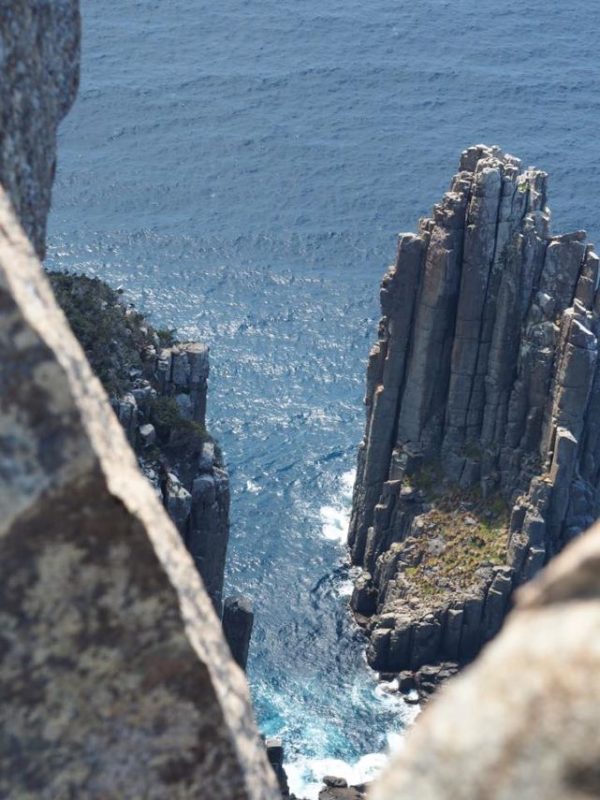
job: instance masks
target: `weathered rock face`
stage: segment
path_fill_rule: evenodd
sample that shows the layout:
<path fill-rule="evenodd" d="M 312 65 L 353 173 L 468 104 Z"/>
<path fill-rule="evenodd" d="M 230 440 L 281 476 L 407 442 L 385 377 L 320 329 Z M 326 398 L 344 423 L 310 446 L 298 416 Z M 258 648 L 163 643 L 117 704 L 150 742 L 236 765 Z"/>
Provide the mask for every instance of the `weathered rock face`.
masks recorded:
<path fill-rule="evenodd" d="M 369 794 L 370 800 L 511 800 L 516 797 L 531 800 L 578 800 L 600 796 L 600 737 L 597 726 L 600 695 L 600 526 L 573 543 L 536 579 L 518 592 L 516 606 L 498 637 L 485 648 L 475 663 L 446 685 L 431 702 L 407 737 L 407 744 Z"/>
<path fill-rule="evenodd" d="M 218 622 L 189 554 L 148 482 L 141 476 L 121 429 L 53 297 L 34 252 L 11 213 L 6 195 L 0 194 L 0 448 L 2 454 L 0 492 L 0 796 L 51 800 L 73 796 L 95 798 L 148 797 L 275 798 L 275 783 L 252 719 L 245 680 L 230 656 Z"/>
<path fill-rule="evenodd" d="M 133 378 L 131 391 L 113 400 L 113 406 L 131 444 L 139 455 L 142 468 L 153 483 L 164 505 L 177 527 L 204 581 L 205 586 L 218 614 L 222 613 L 222 596 L 229 531 L 229 479 L 214 442 L 207 436 L 205 427 L 209 368 L 208 346 L 198 343 L 179 343 L 171 347 L 145 349 L 143 374 Z"/>
<path fill-rule="evenodd" d="M 479 146 L 465 151 L 450 189 L 429 219 L 421 220 L 418 233 L 400 235 L 397 261 L 384 278 L 381 291 L 382 316 L 378 341 L 370 354 L 367 378 L 367 424 L 359 454 L 349 541 L 354 562 L 366 568 L 353 597 L 353 607 L 371 634 L 368 657 L 372 667 L 388 673 L 443 661 L 466 662 L 500 629 L 513 589 L 533 576 L 563 545 L 593 522 L 599 513 L 600 437 L 600 371 L 597 366 L 599 308 L 598 259 L 582 232 L 561 236 L 550 236 L 545 173 L 532 169 L 521 171 L 520 161 L 494 148 Z"/>
<path fill-rule="evenodd" d="M 180 532 L 202 576 L 217 613 L 221 613 L 223 580 L 229 532 L 229 482 L 219 447 L 206 430 L 206 414 L 209 368 L 209 348 L 198 342 L 175 342 L 174 331 L 156 330 L 126 299 L 125 295 L 98 279 L 82 275 L 53 272 L 48 274 L 56 298 L 86 354 L 91 367 L 102 382 L 129 442 L 137 454 L 140 465 Z"/>
<path fill-rule="evenodd" d="M 44 255 L 46 223 L 56 162 L 56 129 L 75 98 L 79 75 L 80 20 L 78 0 L 1 0 L 0 5 L 0 183 L 8 193 L 25 230 L 40 256 Z"/>

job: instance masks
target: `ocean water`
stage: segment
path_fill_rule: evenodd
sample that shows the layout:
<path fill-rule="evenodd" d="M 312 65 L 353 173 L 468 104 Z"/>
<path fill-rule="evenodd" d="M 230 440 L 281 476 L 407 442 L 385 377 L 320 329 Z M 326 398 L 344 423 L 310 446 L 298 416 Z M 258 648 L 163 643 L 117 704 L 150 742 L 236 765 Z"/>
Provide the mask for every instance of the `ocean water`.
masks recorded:
<path fill-rule="evenodd" d="M 209 420 L 227 455 L 233 490 L 228 588 L 253 597 L 257 615 L 249 672 L 258 722 L 264 733 L 283 735 L 294 789 L 314 797 L 323 772 L 343 772 L 355 780 L 374 773 L 414 716 L 414 709 L 378 687 L 364 661 L 364 642 L 346 612 L 351 580 L 343 543 L 356 447 L 362 433 L 364 366 L 376 330 L 378 283 L 394 253 L 396 232 L 412 229 L 447 187 L 462 148 L 478 142 L 494 143 L 551 172 L 550 196 L 557 232 L 586 226 L 592 239 L 599 238 L 600 151 L 596 129 L 600 120 L 599 4 L 594 0 L 554 3 L 543 0 L 369 0 L 259 0 L 226 0 L 222 3 L 140 0 L 83 0 L 84 56 L 80 97 L 60 133 L 60 158 L 49 230 L 48 265 L 94 273 L 123 288 L 157 325 L 176 326 L 184 337 L 204 339 L 213 349 Z"/>

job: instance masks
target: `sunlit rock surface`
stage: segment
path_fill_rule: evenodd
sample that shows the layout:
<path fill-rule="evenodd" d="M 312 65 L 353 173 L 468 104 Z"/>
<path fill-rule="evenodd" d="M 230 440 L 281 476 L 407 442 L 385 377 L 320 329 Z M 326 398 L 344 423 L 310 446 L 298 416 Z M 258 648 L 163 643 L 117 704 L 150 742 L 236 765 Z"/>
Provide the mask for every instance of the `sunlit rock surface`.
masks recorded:
<path fill-rule="evenodd" d="M 578 800 L 600 796 L 600 734 L 597 715 L 600 707 L 600 526 L 596 526 L 558 556 L 538 578 L 518 592 L 516 606 L 498 637 L 486 646 L 474 664 L 446 685 L 430 703 L 407 738 L 406 745 L 371 791 L 370 800 L 535 800 Z"/>
<path fill-rule="evenodd" d="M 0 797 L 55 799 L 65 797 L 108 798 L 274 798 L 275 783 L 254 725 L 243 674 L 233 662 L 212 607 L 184 545 L 148 482 L 141 475 L 119 424 L 59 310 L 32 249 L 1 194 L 0 203 L 0 623 Z"/>

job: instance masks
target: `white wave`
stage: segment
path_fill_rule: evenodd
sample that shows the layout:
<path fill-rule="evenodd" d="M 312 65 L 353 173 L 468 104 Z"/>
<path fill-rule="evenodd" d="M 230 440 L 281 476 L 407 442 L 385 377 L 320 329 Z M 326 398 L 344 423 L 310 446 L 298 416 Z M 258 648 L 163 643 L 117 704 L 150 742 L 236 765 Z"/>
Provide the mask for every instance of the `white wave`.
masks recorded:
<path fill-rule="evenodd" d="M 410 702 L 407 702 L 407 698 L 404 694 L 399 692 L 399 685 L 397 679 L 387 682 L 383 681 L 378 683 L 374 690 L 374 694 L 382 705 L 389 707 L 391 706 L 397 708 L 400 717 L 408 728 L 415 720 L 421 710 L 416 691 L 410 693 Z M 388 747 L 392 752 L 397 748 L 392 746 L 392 742 L 402 741 L 403 737 L 394 732 L 387 733 Z"/>
<path fill-rule="evenodd" d="M 249 479 L 249 480 L 246 481 L 246 491 L 251 492 L 249 493 L 255 494 L 259 493 L 262 489 L 261 488 L 258 484 L 253 481 Z"/>
<path fill-rule="evenodd" d="M 347 510 L 339 507 L 331 506 L 324 506 L 320 508 L 320 513 L 322 524 L 322 532 L 324 537 L 330 540 L 337 541 L 341 543 L 345 543 L 347 537 L 349 520 L 349 514 Z"/>
<path fill-rule="evenodd" d="M 322 525 L 322 532 L 324 537 L 333 541 L 338 541 L 342 544 L 346 543 L 350 518 L 352 493 L 355 476 L 355 470 L 349 470 L 341 475 L 339 479 L 339 489 L 338 502 L 334 505 L 325 505 L 321 507 L 320 514 Z"/>
<path fill-rule="evenodd" d="M 323 778 L 328 775 L 344 778 L 351 786 L 374 780 L 385 767 L 391 757 L 404 746 L 406 732 L 411 726 L 421 710 L 419 705 L 407 703 L 403 694 L 399 693 L 397 680 L 382 683 L 373 678 L 371 701 L 383 709 L 392 710 L 399 726 L 387 732 L 385 751 L 364 754 L 354 762 L 328 757 L 297 758 L 284 764 L 292 794 L 307 800 L 318 800 L 318 795 L 323 786 Z M 348 690 L 348 702 L 358 707 L 364 700 L 364 688 L 359 682 Z M 319 742 L 322 738 L 318 727 L 308 732 L 307 741 Z"/>
<path fill-rule="evenodd" d="M 399 684 L 397 679 L 395 679 L 391 681 L 383 681 L 378 684 L 375 690 L 376 694 L 381 697 L 385 695 L 393 694 L 399 691 Z"/>
<path fill-rule="evenodd" d="M 353 489 L 356 476 L 356 470 L 354 469 L 343 473 L 340 480 L 343 493 L 343 496 L 347 498 L 348 502 L 351 502 L 352 498 Z"/>
<path fill-rule="evenodd" d="M 350 786 L 362 784 L 374 780 L 381 772 L 389 760 L 390 751 L 386 753 L 370 753 L 363 756 L 354 763 L 349 763 L 339 759 L 327 758 L 302 759 L 284 764 L 291 792 L 297 796 L 311 800 L 318 800 L 319 792 L 324 788 L 323 778 L 328 775 L 344 778 Z M 391 733 L 388 737 L 395 750 L 397 745 Z"/>
<path fill-rule="evenodd" d="M 285 765 L 291 792 L 297 796 L 311 800 L 318 800 L 319 791 L 324 788 L 322 778 L 327 775 L 332 775 L 343 778 L 351 785 L 360 784 L 374 779 L 385 765 L 389 758 L 384 754 L 371 753 L 361 757 L 354 765 L 341 760 L 332 758 L 316 759 L 303 759 Z"/>
<path fill-rule="evenodd" d="M 338 596 L 344 598 L 351 597 L 353 593 L 355 584 L 354 579 L 350 578 L 341 581 L 335 588 Z"/>
<path fill-rule="evenodd" d="M 405 743 L 405 734 L 393 730 L 386 734 L 387 744 L 386 752 L 365 754 L 354 763 L 332 758 L 299 759 L 285 764 L 290 789 L 293 794 L 307 800 L 318 800 L 319 792 L 324 788 L 323 778 L 328 775 L 344 778 L 350 786 L 372 781 L 380 774 L 387 764 L 391 756 L 402 749 Z M 410 727 L 420 712 L 420 705 L 407 705 L 399 694 L 395 696 L 402 707 L 402 717 L 405 724 Z"/>

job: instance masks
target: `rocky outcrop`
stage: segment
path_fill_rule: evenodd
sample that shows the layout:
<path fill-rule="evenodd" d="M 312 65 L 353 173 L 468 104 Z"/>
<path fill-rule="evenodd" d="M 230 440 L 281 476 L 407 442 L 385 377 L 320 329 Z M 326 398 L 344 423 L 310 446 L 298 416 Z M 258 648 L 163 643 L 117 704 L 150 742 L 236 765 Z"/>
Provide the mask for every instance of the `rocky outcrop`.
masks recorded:
<path fill-rule="evenodd" d="M 244 670 L 246 669 L 250 642 L 254 619 L 254 615 L 251 602 L 245 596 L 232 596 L 225 599 L 223 615 L 223 631 L 230 648 L 233 657 L 237 664 Z"/>
<path fill-rule="evenodd" d="M 217 619 L 188 552 L 148 482 L 141 475 L 105 395 L 58 308 L 33 251 L 0 192 L 0 380 L 3 388 L 0 409 L 0 570 L 0 696 L 0 796 L 24 798 L 199 797 L 272 800 L 276 795 L 275 783 L 254 724 L 243 674 L 232 661 Z"/>
<path fill-rule="evenodd" d="M 229 529 L 229 480 L 218 445 L 206 430 L 206 412 L 209 370 L 209 350 L 204 344 L 176 342 L 173 330 L 156 330 L 125 298 L 125 294 L 114 290 L 101 280 L 81 275 L 53 272 L 49 277 L 57 298 L 96 375 L 101 379 L 130 444 L 137 454 L 140 465 L 175 524 L 194 559 L 218 614 L 222 612 L 222 594 Z"/>
<path fill-rule="evenodd" d="M 599 306 L 598 258 L 582 232 L 559 236 L 550 235 L 545 173 L 535 169 L 522 170 L 519 160 L 494 148 L 479 146 L 465 150 L 450 189 L 428 219 L 421 220 L 418 233 L 400 235 L 397 260 L 382 280 L 379 338 L 368 359 L 366 435 L 360 447 L 349 539 L 353 562 L 364 567 L 351 604 L 370 634 L 368 660 L 375 669 L 390 673 L 440 662 L 466 662 L 499 630 L 515 587 L 532 578 L 567 542 L 593 522 L 599 513 L 600 439 L 600 371 L 597 367 Z"/>
<path fill-rule="evenodd" d="M 58 125 L 72 104 L 78 87 L 80 32 L 79 7 L 77 0 L 13 0 L 2 3 L 0 15 L 0 183 L 8 193 L 22 225 L 40 256 L 44 255 L 46 223 L 56 162 L 56 133 Z"/>
<path fill-rule="evenodd" d="M 476 662 L 439 691 L 408 735 L 406 743 L 381 779 L 376 781 L 369 796 L 372 800 L 496 800 L 523 798 L 530 800 L 578 800 L 600 796 L 600 738 L 598 732 L 598 711 L 600 701 L 600 529 L 597 525 L 594 530 L 568 546 L 537 579 L 518 591 L 516 606 L 498 637 L 486 646 Z"/>
<path fill-rule="evenodd" d="M 176 525 L 201 575 L 218 614 L 222 614 L 222 595 L 229 530 L 229 479 L 217 446 L 206 431 L 206 409 L 209 366 L 208 347 L 199 343 L 179 343 L 167 348 L 146 347 L 143 353 L 143 372 L 132 376 L 131 391 L 113 399 L 113 406 L 131 444 L 139 455 L 141 467 L 155 487 L 166 509 Z"/>
<path fill-rule="evenodd" d="M 333 776 L 326 776 L 322 779 L 325 786 L 319 793 L 319 800 L 362 800 L 366 795 L 367 785 L 355 786 L 349 786 L 345 779 Z"/>
<path fill-rule="evenodd" d="M 267 756 L 277 781 L 281 797 L 286 798 L 290 797 L 287 775 L 284 768 L 284 750 L 282 740 L 275 737 L 266 739 L 266 746 Z"/>

